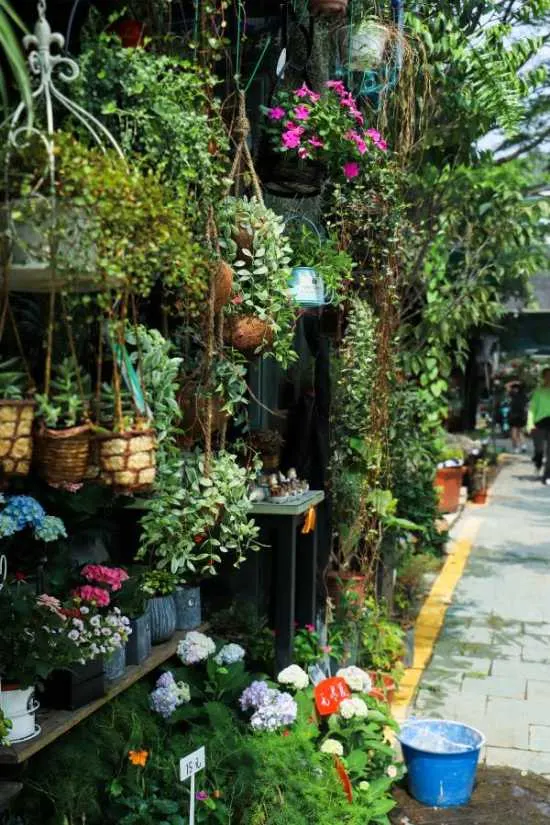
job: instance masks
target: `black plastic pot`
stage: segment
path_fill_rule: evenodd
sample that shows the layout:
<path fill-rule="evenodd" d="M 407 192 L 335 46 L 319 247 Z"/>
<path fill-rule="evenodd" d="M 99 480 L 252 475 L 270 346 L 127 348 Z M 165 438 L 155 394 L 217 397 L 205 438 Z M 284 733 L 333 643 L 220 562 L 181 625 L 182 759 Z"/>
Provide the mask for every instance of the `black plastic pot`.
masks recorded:
<path fill-rule="evenodd" d="M 131 620 L 131 626 L 132 632 L 129 637 L 126 648 L 126 665 L 139 665 L 151 654 L 151 623 L 148 609 L 142 616 Z"/>
<path fill-rule="evenodd" d="M 258 172 L 264 186 L 268 192 L 279 197 L 288 198 L 300 197 L 305 198 L 318 196 L 321 192 L 326 175 L 326 167 L 320 162 L 307 159 L 303 160 L 285 153 L 275 152 L 265 140 L 260 153 L 258 165 Z"/>
<path fill-rule="evenodd" d="M 52 673 L 45 682 L 42 694 L 41 703 L 46 706 L 56 709 L 74 710 L 105 695 L 105 679 L 103 658 L 99 657 L 83 665 L 77 663 L 68 670 L 57 670 Z"/>

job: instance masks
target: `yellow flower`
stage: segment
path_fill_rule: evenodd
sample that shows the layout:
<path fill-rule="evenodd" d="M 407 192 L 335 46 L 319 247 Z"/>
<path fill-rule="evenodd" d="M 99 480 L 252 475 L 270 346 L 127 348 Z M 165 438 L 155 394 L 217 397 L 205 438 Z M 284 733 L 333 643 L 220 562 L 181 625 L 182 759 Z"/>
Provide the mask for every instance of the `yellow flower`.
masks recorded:
<path fill-rule="evenodd" d="M 147 750 L 140 750 L 136 751 L 132 750 L 128 753 L 129 760 L 133 766 L 138 766 L 145 767 L 148 759 L 149 753 Z"/>

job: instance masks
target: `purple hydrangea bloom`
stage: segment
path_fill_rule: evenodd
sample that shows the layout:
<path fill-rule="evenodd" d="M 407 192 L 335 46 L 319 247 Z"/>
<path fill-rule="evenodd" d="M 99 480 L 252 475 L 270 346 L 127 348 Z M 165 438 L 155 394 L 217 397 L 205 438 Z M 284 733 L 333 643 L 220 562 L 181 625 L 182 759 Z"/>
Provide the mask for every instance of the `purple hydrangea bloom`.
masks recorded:
<path fill-rule="evenodd" d="M 155 689 L 150 695 L 150 706 L 152 710 L 160 714 L 162 717 L 166 719 L 170 717 L 178 706 L 178 698 L 176 693 L 166 688 L 161 687 Z"/>
<path fill-rule="evenodd" d="M 272 701 L 278 691 L 270 688 L 265 681 L 254 681 L 242 693 L 239 701 L 242 710 L 256 709 Z"/>
<path fill-rule="evenodd" d="M 168 671 L 161 674 L 156 683 L 156 688 L 169 688 L 175 684 L 175 681 L 172 673 Z"/>
<path fill-rule="evenodd" d="M 297 705 L 291 694 L 275 691 L 276 695 L 271 701 L 257 708 L 250 721 L 252 727 L 256 730 L 269 731 L 273 731 L 291 724 L 296 720 L 297 714 Z"/>

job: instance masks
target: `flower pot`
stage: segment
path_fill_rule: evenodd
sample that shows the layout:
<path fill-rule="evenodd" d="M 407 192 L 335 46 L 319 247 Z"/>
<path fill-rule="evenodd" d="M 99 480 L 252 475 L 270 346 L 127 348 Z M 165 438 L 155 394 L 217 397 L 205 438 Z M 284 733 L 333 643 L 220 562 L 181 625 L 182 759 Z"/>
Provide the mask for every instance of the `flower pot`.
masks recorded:
<path fill-rule="evenodd" d="M 126 667 L 126 645 L 123 645 L 116 649 L 111 655 L 104 659 L 104 672 L 106 680 L 113 681 L 120 678 L 124 675 Z"/>
<path fill-rule="evenodd" d="M 488 490 L 479 490 L 474 492 L 472 498 L 472 502 L 476 504 L 486 504 L 488 495 Z"/>
<path fill-rule="evenodd" d="M 232 292 L 234 275 L 233 270 L 229 264 L 222 260 L 215 263 L 214 279 L 215 297 L 214 307 L 216 312 L 220 311 L 224 305 L 228 303 Z"/>
<path fill-rule="evenodd" d="M 199 387 L 198 383 L 191 382 L 181 389 L 177 399 L 182 414 L 182 418 L 179 426 L 183 433 L 181 439 L 183 444 L 187 445 L 203 438 L 206 431 L 207 413 L 207 398 L 199 392 Z M 222 409 L 224 401 L 220 395 L 213 395 L 212 400 L 212 411 L 211 432 L 214 433 L 220 430 L 222 426 L 229 418 L 228 413 Z"/>
<path fill-rule="evenodd" d="M 344 594 L 351 610 L 362 607 L 365 601 L 367 577 L 363 575 L 334 571 L 329 571 L 326 580 L 327 593 L 337 610 L 340 606 Z"/>
<path fill-rule="evenodd" d="M 438 508 L 440 513 L 453 513 L 458 510 L 460 503 L 460 494 L 465 468 L 461 466 L 443 467 L 437 469 L 435 480 L 435 486 L 439 496 L 439 501 Z"/>
<path fill-rule="evenodd" d="M 105 679 L 103 658 L 99 657 L 84 664 L 73 664 L 70 669 L 55 670 L 45 681 L 43 689 L 43 704 L 55 709 L 74 710 L 104 696 L 105 692 Z"/>
<path fill-rule="evenodd" d="M 27 476 L 30 469 L 33 447 L 32 430 L 34 415 L 35 402 L 30 400 L 22 400 L 18 401 L 2 400 L 0 404 L 0 476 L 8 477 L 13 476 Z"/>
<path fill-rule="evenodd" d="M 133 19 L 122 19 L 115 24 L 113 29 L 119 37 L 121 41 L 121 45 L 125 48 L 136 48 L 143 45 L 145 32 L 145 24 Z"/>
<path fill-rule="evenodd" d="M 392 703 L 395 695 L 396 685 L 395 681 L 391 675 L 372 671 L 368 671 L 374 686 L 369 693 L 369 695 L 381 701 L 384 701 L 390 704 Z"/>
<path fill-rule="evenodd" d="M 174 634 L 176 627 L 176 604 L 173 595 L 167 595 L 153 598 L 149 602 L 150 608 L 151 641 L 153 645 L 159 644 L 169 640 Z"/>
<path fill-rule="evenodd" d="M 201 608 L 200 587 L 178 587 L 174 594 L 174 599 L 176 607 L 176 630 L 192 630 L 200 626 L 201 622 Z"/>
<path fill-rule="evenodd" d="M 277 471 L 279 469 L 280 461 L 280 453 L 276 453 L 274 454 L 262 454 L 262 467 L 264 471 L 269 472 Z"/>
<path fill-rule="evenodd" d="M 353 71 L 363 72 L 380 65 L 383 61 L 389 36 L 388 29 L 383 25 L 372 20 L 367 20 L 353 28 L 349 40 L 349 68 Z"/>
<path fill-rule="evenodd" d="M 149 612 L 149 607 L 145 612 L 142 616 L 131 620 L 131 633 L 126 646 L 126 665 L 139 665 L 151 654 L 151 624 Z"/>
<path fill-rule="evenodd" d="M 15 743 L 32 739 L 40 734 L 40 729 L 36 724 L 36 711 L 40 705 L 35 700 L 34 695 L 35 687 L 22 689 L 17 685 L 3 684 L 0 691 L 0 708 L 13 725 L 7 735 L 7 742 Z"/>
<path fill-rule="evenodd" d="M 273 337 L 273 330 L 269 322 L 252 315 L 245 315 L 240 317 L 232 316 L 227 319 L 224 335 L 226 342 L 236 349 L 245 352 L 253 351 L 271 344 Z"/>
<path fill-rule="evenodd" d="M 83 481 L 86 475 L 90 450 L 90 425 L 86 424 L 80 426 L 59 430 L 50 429 L 41 424 L 35 432 L 35 458 L 38 474 L 49 484 L 55 485 L 65 483 L 79 483 Z"/>
<path fill-rule="evenodd" d="M 272 194 L 282 198 L 307 197 L 314 197 L 320 194 L 326 174 L 326 167 L 320 162 L 306 159 L 302 160 L 295 156 L 291 156 L 287 153 L 279 153 L 270 149 L 265 151 L 265 157 L 260 160 L 259 173 L 266 190 Z"/>
<path fill-rule="evenodd" d="M 325 16 L 334 15 L 339 15 L 344 14 L 347 10 L 348 0 L 310 0 L 310 5 L 311 13 Z"/>
<path fill-rule="evenodd" d="M 125 432 L 117 433 L 101 434 L 97 436 L 98 446 L 98 457 L 100 469 L 100 480 L 105 484 L 112 487 L 117 491 L 125 493 L 141 492 L 149 489 L 154 481 L 156 473 L 156 445 L 154 432 L 150 430 L 130 430 Z"/>

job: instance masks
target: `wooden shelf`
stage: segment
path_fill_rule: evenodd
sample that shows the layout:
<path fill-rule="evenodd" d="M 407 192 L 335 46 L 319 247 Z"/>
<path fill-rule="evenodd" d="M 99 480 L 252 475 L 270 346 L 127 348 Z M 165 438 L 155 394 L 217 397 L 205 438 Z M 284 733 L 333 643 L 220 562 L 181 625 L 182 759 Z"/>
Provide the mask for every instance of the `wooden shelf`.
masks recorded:
<path fill-rule="evenodd" d="M 20 764 L 53 742 L 114 698 L 175 654 L 179 641 L 186 635 L 186 631 L 176 633 L 168 642 L 153 647 L 151 655 L 140 665 L 127 667 L 124 676 L 112 683 L 104 696 L 74 711 L 62 710 L 49 710 L 39 711 L 37 715 L 37 721 L 42 730 L 41 734 L 33 740 L 22 743 L 0 748 L 0 764 Z"/>
<path fill-rule="evenodd" d="M 300 497 L 297 503 L 290 501 L 286 503 L 274 503 L 268 500 L 253 503 L 251 510 L 251 515 L 288 515 L 295 516 L 303 514 L 312 507 L 318 506 L 324 499 L 326 494 L 322 491 L 309 491 L 308 493 Z"/>

